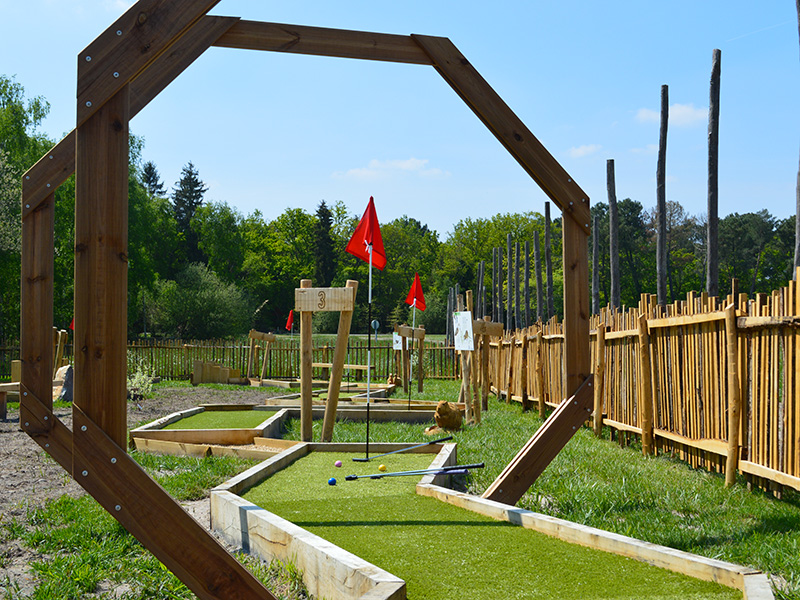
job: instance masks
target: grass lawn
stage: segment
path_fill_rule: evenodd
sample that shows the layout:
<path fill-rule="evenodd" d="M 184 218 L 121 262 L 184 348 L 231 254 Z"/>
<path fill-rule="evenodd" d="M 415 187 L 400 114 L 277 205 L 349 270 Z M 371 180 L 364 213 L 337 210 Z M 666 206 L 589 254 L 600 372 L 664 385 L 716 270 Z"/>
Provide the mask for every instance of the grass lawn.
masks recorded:
<path fill-rule="evenodd" d="M 256 410 L 204 410 L 204 411 L 167 425 L 162 429 L 217 429 L 254 428 L 273 416 L 278 411 Z"/>
<path fill-rule="evenodd" d="M 701 555 L 753 567 L 786 580 L 784 589 L 776 589 L 776 597 L 782 600 L 800 600 L 800 493 L 787 488 L 781 501 L 758 490 L 748 491 L 743 477 L 730 489 L 724 488 L 724 476 L 692 468 L 667 456 L 643 457 L 638 446 L 623 448 L 607 439 L 598 439 L 586 428 L 578 432 L 517 505 L 527 509 Z M 490 397 L 489 411 L 484 412 L 481 426 L 466 427 L 454 434 L 460 463 L 486 462 L 486 468 L 472 473 L 464 483 L 468 492 L 478 495 L 484 492 L 541 424 L 537 411 L 523 413 L 518 403 L 507 404 Z M 370 424 L 370 437 L 373 442 L 423 442 L 431 440 L 423 434 L 424 425 L 391 422 Z M 425 381 L 425 394 L 413 393 L 413 398 L 436 401 L 442 399 L 453 401 L 457 398 L 459 383 L 451 381 Z M 364 442 L 365 429 L 364 423 L 338 422 L 334 430 L 333 442 Z M 299 440 L 299 422 L 290 421 L 284 436 Z M 314 422 L 314 439 L 319 439 L 319 423 Z"/>
<path fill-rule="evenodd" d="M 374 480 L 344 481 L 343 474 L 377 474 L 377 463 L 353 463 L 347 454 L 315 452 L 293 463 L 246 493 L 244 497 L 406 580 L 408 597 L 413 600 L 441 600 L 501 598 L 557 598 L 565 600 L 584 598 L 719 598 L 741 598 L 740 591 L 682 576 L 636 561 L 570 544 L 426 497 L 417 496 L 413 488 L 420 477 L 397 477 Z M 400 455 L 381 458 L 389 471 L 428 467 L 434 455 Z M 338 485 L 327 485 L 327 478 L 338 475 Z M 346 464 L 337 470 L 332 463 L 339 457 Z"/>

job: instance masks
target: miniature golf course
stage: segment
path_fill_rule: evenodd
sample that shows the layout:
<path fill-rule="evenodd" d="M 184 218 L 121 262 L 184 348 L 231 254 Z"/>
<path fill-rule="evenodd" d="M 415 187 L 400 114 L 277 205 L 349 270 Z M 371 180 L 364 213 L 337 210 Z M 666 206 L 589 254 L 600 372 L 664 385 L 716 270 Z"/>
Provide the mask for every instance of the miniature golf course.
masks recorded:
<path fill-rule="evenodd" d="M 249 429 L 256 427 L 274 415 L 278 411 L 254 410 L 206 410 L 193 415 L 182 418 L 163 427 L 163 429 Z"/>
<path fill-rule="evenodd" d="M 499 521 L 414 493 L 420 475 L 344 481 L 346 475 L 378 474 L 380 463 L 390 472 L 428 468 L 433 457 L 429 454 L 395 454 L 362 464 L 351 460 L 364 454 L 311 452 L 249 489 L 242 497 L 405 580 L 408 599 L 429 600 L 504 598 L 541 598 L 580 599 L 590 598 L 723 599 L 743 597 L 738 590 L 684 576 L 631 559 L 570 544 L 515 525 Z M 335 460 L 342 460 L 342 468 L 334 467 Z M 337 479 L 336 485 L 327 484 L 332 477 Z"/>

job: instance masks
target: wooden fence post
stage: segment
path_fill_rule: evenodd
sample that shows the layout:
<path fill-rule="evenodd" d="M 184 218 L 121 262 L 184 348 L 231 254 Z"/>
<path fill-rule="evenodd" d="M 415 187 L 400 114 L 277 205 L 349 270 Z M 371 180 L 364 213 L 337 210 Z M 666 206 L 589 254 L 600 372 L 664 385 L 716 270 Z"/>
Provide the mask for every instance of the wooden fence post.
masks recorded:
<path fill-rule="evenodd" d="M 526 411 L 530 410 L 532 404 L 529 398 L 528 389 L 528 368 L 529 337 L 527 330 L 523 330 L 520 380 L 521 388 L 521 398 L 523 410 Z"/>
<path fill-rule="evenodd" d="M 725 313 L 727 351 L 728 381 L 728 441 L 725 474 L 725 486 L 730 487 L 735 483 L 739 457 L 740 408 L 738 350 L 738 337 L 735 305 L 731 304 L 726 307 Z"/>
<path fill-rule="evenodd" d="M 651 370 L 649 345 L 650 344 L 647 320 L 646 314 L 640 314 L 638 322 L 639 336 L 639 350 L 641 383 L 639 387 L 641 394 L 639 405 L 640 417 L 640 425 L 642 432 L 642 451 L 645 456 L 653 453 L 653 412 Z"/>
<path fill-rule="evenodd" d="M 300 365 L 301 387 L 301 441 L 312 441 L 312 429 L 313 425 L 312 408 L 312 321 L 313 312 L 304 310 L 300 314 Z M 312 281 L 308 279 L 303 279 L 300 283 L 300 288 L 312 288 Z"/>
<path fill-rule="evenodd" d="M 546 415 L 545 389 L 544 374 L 544 364 L 543 333 L 540 322 L 538 331 L 536 335 L 536 379 L 537 393 L 539 400 L 539 412 L 540 418 L 545 419 Z"/>
<path fill-rule="evenodd" d="M 603 400 L 605 365 L 605 338 L 606 328 L 604 319 L 605 313 L 601 311 L 601 318 L 596 327 L 597 335 L 595 364 L 594 377 L 594 419 L 593 423 L 594 427 L 594 432 L 597 437 L 601 437 L 603 421 Z"/>

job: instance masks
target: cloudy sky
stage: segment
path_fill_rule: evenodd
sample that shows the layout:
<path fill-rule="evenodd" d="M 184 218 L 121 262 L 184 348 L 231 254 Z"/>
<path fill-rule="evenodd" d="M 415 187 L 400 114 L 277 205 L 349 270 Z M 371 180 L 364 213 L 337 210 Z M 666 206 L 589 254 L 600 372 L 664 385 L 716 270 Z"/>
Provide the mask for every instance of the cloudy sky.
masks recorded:
<path fill-rule="evenodd" d="M 211 13 L 255 20 L 402 34 L 417 33 L 449 37 L 595 202 L 606 202 L 606 160 L 615 160 L 617 196 L 638 199 L 647 209 L 654 205 L 661 85 L 669 85 L 670 114 L 667 165 L 667 196 L 697 216 L 705 212 L 709 81 L 713 48 L 722 50 L 720 157 L 720 213 L 747 212 L 765 208 L 780 218 L 794 214 L 800 140 L 800 47 L 794 1 L 674 0 L 668 3 L 582 0 L 497 2 L 408 0 L 403 2 L 222 0 Z M 210 189 L 206 199 L 226 202 L 247 215 L 257 209 L 271 219 L 291 206 L 313 212 L 321 200 L 342 202 L 360 216 L 371 194 L 382 222 L 407 214 L 437 230 L 443 238 L 462 217 L 489 217 L 499 212 L 542 211 L 546 197 L 432 68 L 420 66 L 212 48 L 132 121 L 132 131 L 145 139 L 144 160 L 153 160 L 170 189 L 191 160 Z M 0 0 L 4 35 L 0 36 L 0 73 L 15 77 L 30 96 L 45 96 L 52 110 L 42 129 L 56 139 L 75 127 L 76 55 L 133 3 L 115 0 Z"/>

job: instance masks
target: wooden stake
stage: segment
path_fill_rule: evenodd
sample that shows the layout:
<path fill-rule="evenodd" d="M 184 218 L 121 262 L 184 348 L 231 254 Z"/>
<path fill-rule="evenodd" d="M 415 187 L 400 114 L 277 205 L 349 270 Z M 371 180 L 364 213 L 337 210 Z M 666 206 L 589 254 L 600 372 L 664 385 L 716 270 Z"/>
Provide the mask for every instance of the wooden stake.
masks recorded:
<path fill-rule="evenodd" d="M 543 344 L 544 340 L 542 331 L 540 327 L 536 335 L 536 378 L 537 394 L 539 402 L 539 416 L 543 421 L 546 417 L 546 397 L 544 377 L 544 353 Z"/>
<path fill-rule="evenodd" d="M 735 306 L 731 304 L 725 309 L 726 317 L 726 336 L 728 379 L 728 443 L 725 473 L 725 482 L 726 488 L 734 485 L 738 468 L 739 454 L 740 412 L 741 407 L 739 390 L 740 382 L 738 356 L 738 337 Z"/>
<path fill-rule="evenodd" d="M 653 453 L 653 425 L 651 369 L 649 346 L 649 334 L 647 324 L 647 318 L 645 314 L 641 314 L 638 321 L 639 329 L 639 352 L 641 384 L 639 388 L 641 393 L 639 406 L 640 414 L 640 427 L 642 431 L 642 451 L 645 456 Z"/>
<path fill-rule="evenodd" d="M 595 357 L 594 384 L 594 418 L 593 423 L 595 435 L 599 438 L 602 434 L 603 418 L 603 397 L 605 374 L 605 339 L 606 327 L 603 318 L 606 313 L 603 312 L 597 326 L 597 335 Z"/>

